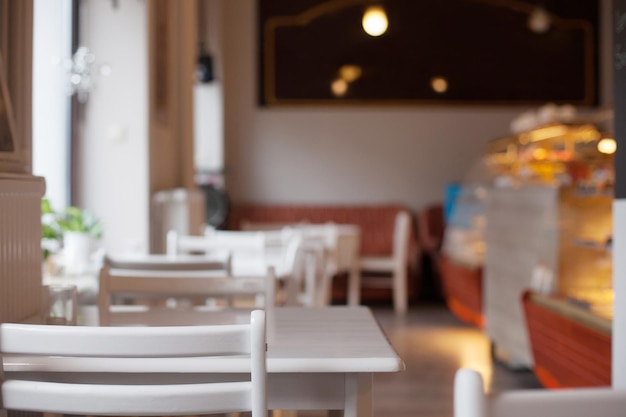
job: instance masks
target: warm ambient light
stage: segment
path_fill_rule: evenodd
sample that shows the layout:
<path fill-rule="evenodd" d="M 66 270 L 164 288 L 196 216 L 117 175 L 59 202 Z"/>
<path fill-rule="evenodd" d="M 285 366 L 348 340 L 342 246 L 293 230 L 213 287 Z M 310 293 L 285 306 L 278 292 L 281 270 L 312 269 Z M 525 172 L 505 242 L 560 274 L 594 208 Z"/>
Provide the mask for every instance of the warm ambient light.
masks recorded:
<path fill-rule="evenodd" d="M 554 125 L 536 129 L 528 133 L 527 137 L 531 142 L 535 142 L 549 139 L 563 136 L 567 134 L 568 130 L 567 126 L 561 125 Z"/>
<path fill-rule="evenodd" d="M 340 67 L 338 71 L 338 78 L 334 79 L 331 84 L 331 90 L 332 94 L 336 97 L 340 97 L 344 96 L 347 92 L 351 83 L 355 81 L 360 78 L 362 74 L 362 70 L 360 66 L 347 64 Z"/>
<path fill-rule="evenodd" d="M 612 138 L 603 138 L 598 142 L 597 147 L 598 151 L 605 154 L 614 154 L 616 150 L 617 146 L 616 141 Z"/>
<path fill-rule="evenodd" d="M 362 26 L 364 30 L 368 35 L 373 36 L 379 36 L 386 32 L 388 25 L 388 21 L 387 16 L 383 8 L 379 6 L 372 6 L 367 8 L 363 16 L 362 22 Z"/>
<path fill-rule="evenodd" d="M 546 10 L 542 7 L 538 6 L 532 12 L 529 16 L 527 24 L 530 30 L 534 32 L 539 34 L 544 33 L 548 31 L 551 25 L 551 20 L 550 16 Z"/>
<path fill-rule="evenodd" d="M 340 78 L 344 80 L 349 83 L 349 82 L 353 82 L 361 77 L 362 71 L 361 67 L 356 65 L 344 65 L 340 67 L 339 72 Z"/>
<path fill-rule="evenodd" d="M 546 159 L 548 155 L 548 151 L 546 149 L 540 148 L 538 148 L 533 151 L 533 158 L 536 160 L 544 160 Z"/>
<path fill-rule="evenodd" d="M 340 78 L 335 80 L 331 83 L 331 90 L 334 96 L 339 97 L 341 97 L 345 95 L 348 89 L 348 83 L 343 79 Z"/>
<path fill-rule="evenodd" d="M 448 84 L 447 80 L 443 77 L 435 77 L 431 79 L 431 86 L 434 91 L 438 93 L 442 93 L 446 92 L 448 88 Z"/>

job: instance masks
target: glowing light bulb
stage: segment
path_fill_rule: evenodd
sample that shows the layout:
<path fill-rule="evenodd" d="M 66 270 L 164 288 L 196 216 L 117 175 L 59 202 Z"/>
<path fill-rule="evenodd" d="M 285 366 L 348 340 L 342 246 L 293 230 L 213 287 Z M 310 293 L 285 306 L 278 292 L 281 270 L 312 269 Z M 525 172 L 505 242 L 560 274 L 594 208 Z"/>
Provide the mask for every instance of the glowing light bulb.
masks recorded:
<path fill-rule="evenodd" d="M 372 6 L 367 8 L 363 16 L 362 21 L 362 26 L 364 30 L 368 35 L 373 36 L 379 36 L 385 33 L 388 27 L 388 21 L 387 16 L 383 8 L 379 6 Z"/>
<path fill-rule="evenodd" d="M 448 88 L 448 84 L 447 80 L 443 77 L 437 76 L 439 77 L 433 77 L 431 80 L 431 86 L 434 91 L 438 93 L 442 93 L 446 92 Z"/>
<path fill-rule="evenodd" d="M 345 95 L 347 93 L 348 87 L 348 83 L 343 79 L 340 78 L 335 80 L 331 83 L 331 90 L 333 94 L 337 97 L 341 97 Z"/>
<path fill-rule="evenodd" d="M 598 151 L 605 154 L 614 154 L 616 150 L 617 146 L 615 139 L 611 138 L 603 138 L 598 142 L 597 147 Z"/>
<path fill-rule="evenodd" d="M 339 74 L 342 79 L 348 82 L 353 82 L 361 77 L 362 71 L 361 67 L 356 65 L 343 65 L 339 70 Z"/>

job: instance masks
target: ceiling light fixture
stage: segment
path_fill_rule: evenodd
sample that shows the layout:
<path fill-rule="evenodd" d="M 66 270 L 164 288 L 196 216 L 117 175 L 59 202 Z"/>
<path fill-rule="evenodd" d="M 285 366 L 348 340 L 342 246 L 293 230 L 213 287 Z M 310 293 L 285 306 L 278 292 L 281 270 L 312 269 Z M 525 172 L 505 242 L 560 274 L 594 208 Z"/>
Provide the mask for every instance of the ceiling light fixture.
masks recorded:
<path fill-rule="evenodd" d="M 362 21 L 362 25 L 363 29 L 368 35 L 376 37 L 381 35 L 385 33 L 388 27 L 388 19 L 385 10 L 380 6 L 369 6 L 366 10 L 363 16 Z"/>

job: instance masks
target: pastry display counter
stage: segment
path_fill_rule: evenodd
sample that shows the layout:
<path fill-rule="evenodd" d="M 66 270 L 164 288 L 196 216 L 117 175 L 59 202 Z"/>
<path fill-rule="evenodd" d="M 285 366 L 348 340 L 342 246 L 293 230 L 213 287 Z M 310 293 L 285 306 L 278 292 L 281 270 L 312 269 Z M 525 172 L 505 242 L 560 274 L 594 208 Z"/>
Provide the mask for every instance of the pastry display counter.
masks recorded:
<path fill-rule="evenodd" d="M 611 315 L 612 271 L 611 237 L 612 230 L 613 153 L 616 147 L 615 142 L 593 117 L 588 120 L 575 121 L 570 111 L 566 120 L 547 120 L 488 143 L 480 163 L 475 165 L 461 186 L 461 192 L 446 228 L 442 250 L 441 271 L 447 304 L 455 315 L 466 322 L 482 327 L 492 343 L 494 358 L 514 369 L 535 369 L 534 350 L 521 297 L 526 290 L 563 300 L 584 309 L 585 313 L 607 320 Z"/>
<path fill-rule="evenodd" d="M 534 372 L 544 386 L 550 388 L 605 386 L 611 386 L 612 326 L 611 315 L 603 311 L 600 315 L 587 305 L 562 297 L 548 296 L 528 291 L 523 294 L 522 301 L 534 358 Z M 596 294 L 598 302 L 606 304 L 613 297 L 609 292 Z"/>
<path fill-rule="evenodd" d="M 493 343 L 496 358 L 515 368 L 537 368 L 534 341 L 529 336 L 524 309 L 519 300 L 523 292 L 530 288 L 541 294 L 553 296 L 587 306 L 586 313 L 592 314 L 596 311 L 607 311 L 606 303 L 599 300 L 597 294 L 610 292 L 612 284 L 612 256 L 610 250 L 612 219 L 613 154 L 601 152 L 603 144 L 608 139 L 596 126 L 586 123 L 548 125 L 508 138 L 500 139 L 489 146 L 485 161 L 496 174 L 493 185 L 488 194 L 486 205 L 487 228 L 485 232 L 486 250 L 483 283 L 483 308 L 486 322 L 485 331 Z"/>
<path fill-rule="evenodd" d="M 485 252 L 485 240 L 484 236 L 486 221 L 485 203 L 488 190 L 491 186 L 492 177 L 484 169 L 484 163 L 480 161 L 460 186 L 453 210 L 447 221 L 439 264 L 443 291 L 446 303 L 451 312 L 462 321 L 482 328 L 484 324 L 483 309 L 483 267 Z"/>

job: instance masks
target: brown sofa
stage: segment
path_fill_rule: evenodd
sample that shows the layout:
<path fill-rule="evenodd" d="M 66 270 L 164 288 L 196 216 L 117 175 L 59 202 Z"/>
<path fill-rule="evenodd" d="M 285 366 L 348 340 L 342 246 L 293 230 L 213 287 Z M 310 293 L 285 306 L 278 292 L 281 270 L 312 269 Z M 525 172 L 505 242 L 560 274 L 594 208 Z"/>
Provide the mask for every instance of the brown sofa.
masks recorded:
<path fill-rule="evenodd" d="M 277 205 L 249 204 L 232 204 L 227 223 L 227 228 L 233 230 L 240 230 L 242 222 L 293 223 L 305 222 L 313 224 L 321 224 L 331 222 L 342 224 L 354 224 L 359 226 L 361 230 L 361 255 L 391 255 L 395 217 L 398 212 L 402 210 L 411 211 L 408 207 L 400 204 L 378 205 L 301 205 L 281 204 Z M 409 269 L 409 279 L 408 288 L 410 300 L 416 300 L 418 287 L 416 280 L 418 260 L 418 251 L 415 222 L 411 232 L 409 261 L 407 265 Z M 391 290 L 386 288 L 363 288 L 361 296 L 363 303 L 391 302 Z M 333 302 L 345 302 L 346 276 L 339 276 L 334 280 L 333 291 Z"/>

